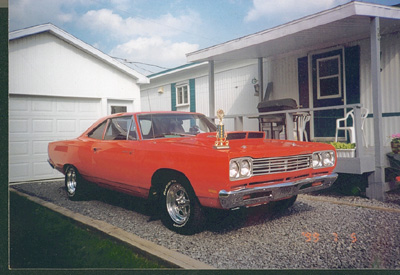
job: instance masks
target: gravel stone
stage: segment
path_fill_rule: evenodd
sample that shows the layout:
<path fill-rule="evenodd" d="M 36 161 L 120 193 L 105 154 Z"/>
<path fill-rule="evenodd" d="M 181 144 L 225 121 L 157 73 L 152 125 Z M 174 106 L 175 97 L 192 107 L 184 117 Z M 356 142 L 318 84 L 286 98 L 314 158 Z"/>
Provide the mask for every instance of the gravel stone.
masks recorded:
<path fill-rule="evenodd" d="M 294 205 L 289 209 L 278 211 L 271 204 L 237 211 L 208 211 L 208 218 L 203 231 L 197 234 L 189 236 L 180 235 L 165 228 L 158 217 L 150 211 L 144 200 L 98 188 L 86 201 L 70 201 L 66 194 L 63 180 L 53 182 L 39 182 L 13 185 L 12 188 L 98 220 L 102 220 L 152 242 L 183 254 L 219 269 L 391 269 L 400 269 L 400 213 L 370 208 L 380 207 L 400 210 L 400 192 L 390 193 L 390 202 L 381 202 L 364 198 L 314 194 L 310 195 L 300 195 Z M 339 203 L 350 203 L 362 206 L 339 204 Z M 319 201 L 314 198 L 329 200 Z"/>

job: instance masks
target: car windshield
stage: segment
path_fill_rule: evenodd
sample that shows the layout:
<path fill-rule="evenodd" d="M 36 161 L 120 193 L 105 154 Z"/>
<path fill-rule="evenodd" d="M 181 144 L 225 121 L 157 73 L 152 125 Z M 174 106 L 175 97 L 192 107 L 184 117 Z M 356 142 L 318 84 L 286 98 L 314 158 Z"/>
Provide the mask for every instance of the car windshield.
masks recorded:
<path fill-rule="evenodd" d="M 198 114 L 172 113 L 167 113 L 165 114 L 148 114 L 138 115 L 138 121 L 143 139 L 165 138 L 176 137 L 195 136 L 200 133 L 211 132 L 216 132 L 216 126 L 208 119 L 203 115 Z"/>

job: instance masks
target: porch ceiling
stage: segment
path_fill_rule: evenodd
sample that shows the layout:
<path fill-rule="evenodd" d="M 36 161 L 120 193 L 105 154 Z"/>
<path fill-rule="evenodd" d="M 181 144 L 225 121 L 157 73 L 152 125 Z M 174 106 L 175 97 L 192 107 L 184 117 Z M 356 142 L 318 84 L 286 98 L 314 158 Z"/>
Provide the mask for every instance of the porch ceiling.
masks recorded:
<path fill-rule="evenodd" d="M 301 52 L 330 47 L 361 39 L 369 38 L 370 34 L 370 17 L 381 17 L 380 26 L 381 34 L 400 31 L 400 8 L 357 2 L 350 2 L 350 3 L 316 14 L 270 29 L 247 36 L 226 42 L 215 46 L 191 53 L 187 54 L 187 58 L 189 62 L 216 60 L 249 59 L 263 57 L 265 58 L 270 57 Z"/>

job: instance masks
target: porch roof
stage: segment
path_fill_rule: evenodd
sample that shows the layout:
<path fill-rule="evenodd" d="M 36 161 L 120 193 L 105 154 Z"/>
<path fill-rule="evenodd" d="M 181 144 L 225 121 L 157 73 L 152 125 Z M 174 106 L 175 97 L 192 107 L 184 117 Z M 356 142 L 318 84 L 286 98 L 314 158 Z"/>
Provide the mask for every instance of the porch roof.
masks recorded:
<path fill-rule="evenodd" d="M 349 2 L 349 3 L 315 14 L 269 29 L 220 44 L 194 52 L 187 54 L 187 61 L 193 62 L 216 60 L 248 59 L 283 55 L 300 51 L 311 51 L 317 49 L 332 47 L 337 45 L 370 37 L 370 17 L 380 17 L 380 29 L 381 35 L 400 30 L 400 8 L 360 2 Z"/>

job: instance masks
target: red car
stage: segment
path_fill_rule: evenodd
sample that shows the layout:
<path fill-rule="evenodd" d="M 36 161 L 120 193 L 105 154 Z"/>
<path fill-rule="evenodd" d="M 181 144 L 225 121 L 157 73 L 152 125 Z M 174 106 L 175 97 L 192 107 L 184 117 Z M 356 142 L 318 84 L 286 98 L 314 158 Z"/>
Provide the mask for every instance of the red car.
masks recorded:
<path fill-rule="evenodd" d="M 49 164 L 64 174 L 67 194 L 73 200 L 85 194 L 88 182 L 132 195 L 154 200 L 162 212 L 162 222 L 169 228 L 183 234 L 194 233 L 203 222 L 204 214 L 203 208 L 235 209 L 241 207 L 255 206 L 273 201 L 286 200 L 286 205 L 292 205 L 298 194 L 322 189 L 331 186 L 338 176 L 333 171 L 336 165 L 336 153 L 334 148 L 329 144 L 265 139 L 264 132 L 231 132 L 224 135 L 223 124 L 217 126 L 202 114 L 178 112 L 144 112 L 140 113 L 122 113 L 108 116 L 99 120 L 76 139 L 48 143 Z"/>

